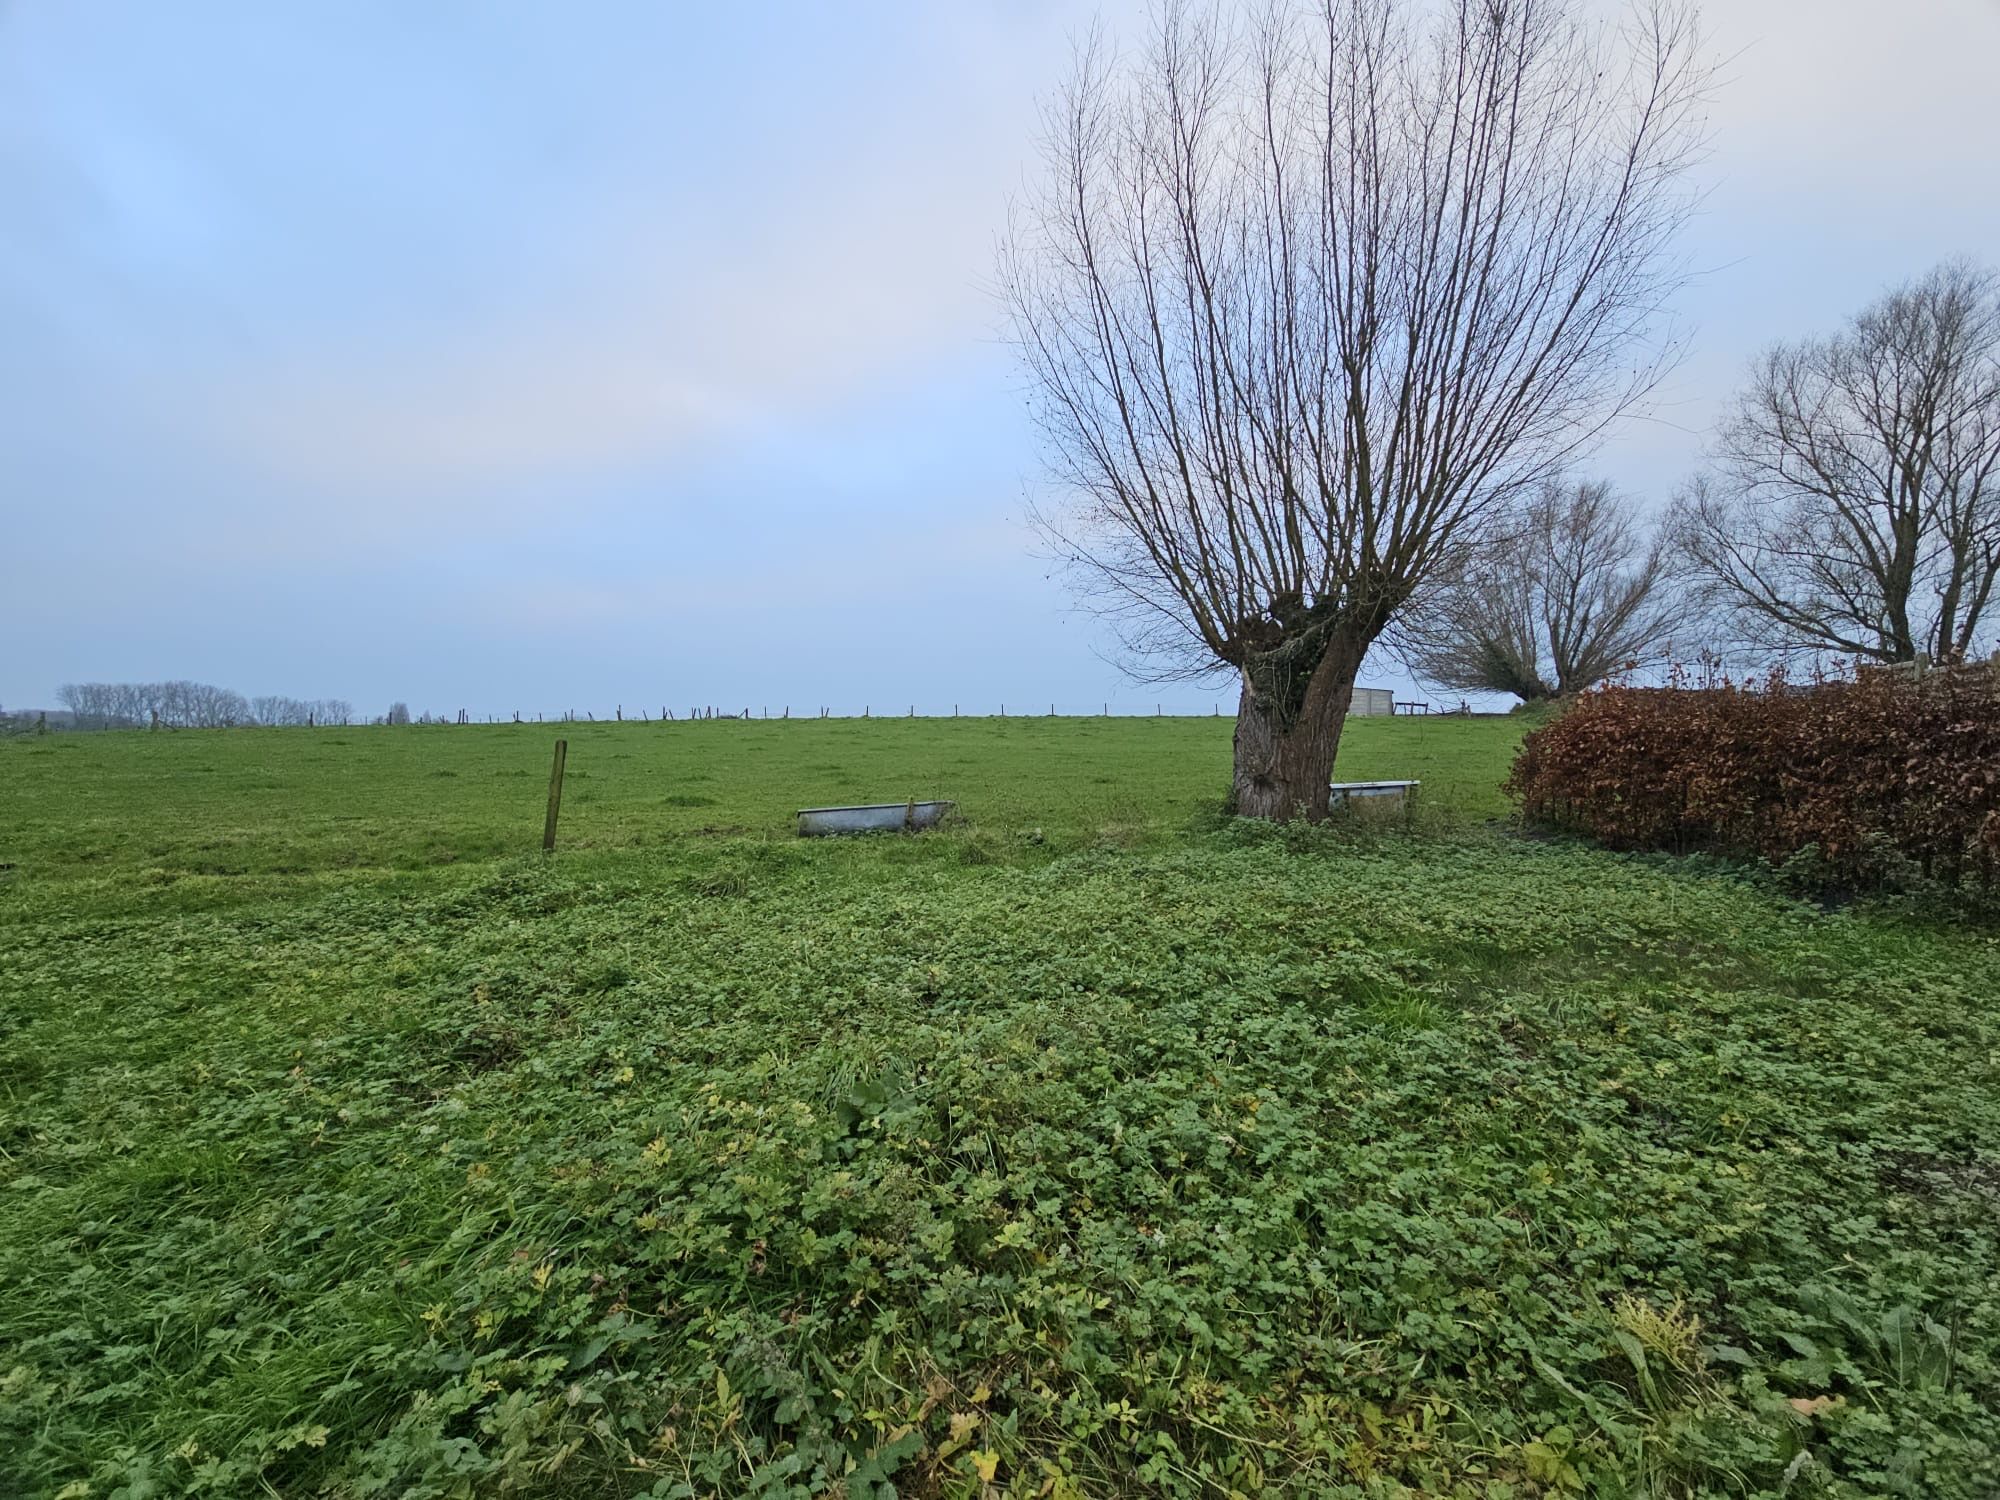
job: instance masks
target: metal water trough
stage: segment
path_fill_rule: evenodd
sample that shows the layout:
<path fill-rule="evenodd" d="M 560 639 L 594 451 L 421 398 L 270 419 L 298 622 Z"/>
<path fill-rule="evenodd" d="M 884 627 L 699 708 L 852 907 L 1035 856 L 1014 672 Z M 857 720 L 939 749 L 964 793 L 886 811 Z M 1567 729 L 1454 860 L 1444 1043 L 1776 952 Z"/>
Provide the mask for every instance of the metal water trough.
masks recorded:
<path fill-rule="evenodd" d="M 1387 780 L 1362 782 L 1330 783 L 1329 808 L 1341 808 L 1359 803 L 1387 808 L 1404 804 L 1421 784 L 1419 780 Z"/>
<path fill-rule="evenodd" d="M 904 803 L 808 809 L 798 811 L 798 834 L 803 837 L 878 832 L 921 830 L 935 826 L 956 804 L 951 801 L 913 801 Z"/>

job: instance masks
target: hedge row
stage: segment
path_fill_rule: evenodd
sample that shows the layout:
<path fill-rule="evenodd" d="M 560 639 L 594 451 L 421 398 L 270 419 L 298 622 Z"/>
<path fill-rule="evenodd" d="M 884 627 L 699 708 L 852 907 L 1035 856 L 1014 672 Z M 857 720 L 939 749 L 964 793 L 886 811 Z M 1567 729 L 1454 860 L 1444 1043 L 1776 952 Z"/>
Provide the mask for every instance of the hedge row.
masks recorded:
<path fill-rule="evenodd" d="M 1613 847 L 1760 857 L 1810 875 L 1822 886 L 1852 890 L 1926 883 L 1991 892 L 2000 881 L 2000 669 L 1984 664 L 1929 671 L 1919 679 L 1898 671 L 1866 670 L 1856 678 L 1800 684 L 1776 677 L 1748 686 L 1640 688 L 1613 686 L 1583 694 L 1554 721 L 1527 736 L 1507 784 L 1531 824 L 1588 835 Z"/>

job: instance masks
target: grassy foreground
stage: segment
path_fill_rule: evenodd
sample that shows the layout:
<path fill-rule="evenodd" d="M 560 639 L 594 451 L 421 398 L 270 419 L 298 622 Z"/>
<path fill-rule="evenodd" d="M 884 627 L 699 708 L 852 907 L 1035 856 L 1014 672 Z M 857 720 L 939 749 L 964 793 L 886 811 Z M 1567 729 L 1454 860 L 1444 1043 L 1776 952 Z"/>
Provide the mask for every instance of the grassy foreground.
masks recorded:
<path fill-rule="evenodd" d="M 1456 829 L 1284 832 L 1221 823 L 1209 810 L 1227 772 L 1226 721 L 895 721 L 573 726 L 562 851 L 535 857 L 551 727 L 50 737 L 0 745 L 0 1494 L 1258 1495 L 1993 1495 L 2000 1469 L 2000 949 L 1990 935 L 1863 912 L 1824 914 L 1725 873 L 1522 840 L 1487 826 L 1516 730 L 1505 721 L 1355 722 L 1341 775 L 1417 775 Z M 966 821 L 935 836 L 800 844 L 787 831 L 795 806 L 944 793 Z"/>

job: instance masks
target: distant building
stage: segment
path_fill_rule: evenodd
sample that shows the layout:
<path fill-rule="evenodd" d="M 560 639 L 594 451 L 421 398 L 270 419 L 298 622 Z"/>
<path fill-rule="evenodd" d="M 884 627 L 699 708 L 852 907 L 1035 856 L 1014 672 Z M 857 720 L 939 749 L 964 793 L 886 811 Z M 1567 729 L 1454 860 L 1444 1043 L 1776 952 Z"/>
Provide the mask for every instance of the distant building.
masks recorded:
<path fill-rule="evenodd" d="M 1393 716 L 1395 711 L 1393 689 L 1358 687 L 1354 689 L 1349 713 L 1356 716 Z"/>

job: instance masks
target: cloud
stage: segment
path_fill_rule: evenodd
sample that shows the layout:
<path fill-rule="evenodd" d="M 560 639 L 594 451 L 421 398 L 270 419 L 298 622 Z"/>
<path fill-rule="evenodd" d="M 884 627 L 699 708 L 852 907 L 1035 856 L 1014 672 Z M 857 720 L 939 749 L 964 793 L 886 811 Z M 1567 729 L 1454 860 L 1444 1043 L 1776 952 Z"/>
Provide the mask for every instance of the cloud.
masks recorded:
<path fill-rule="evenodd" d="M 300 691 L 487 691 L 501 705 L 525 676 L 553 697 L 703 670 L 744 686 L 780 670 L 792 694 L 885 693 L 895 671 L 958 657 L 951 692 L 1105 681 L 1008 513 L 1037 465 L 983 290 L 1007 197 L 1034 166 L 1035 102 L 1098 7 L 1075 0 L 890 0 L 866 7 L 552 6 L 525 0 L 343 0 L 257 8 L 225 0 L 104 8 L 81 1 L 0 10 L 0 503 L 24 575 L 22 648 L 0 659 L 0 697 L 42 692 L 60 676 L 203 675 Z M 1733 0 L 1708 12 L 1727 71 L 1716 100 L 1712 192 L 1692 229 L 1694 356 L 1662 393 L 1664 419 L 1608 443 L 1598 468 L 1640 494 L 1661 498 L 1697 458 L 1702 433 L 1756 346 L 1831 327 L 1882 287 L 1948 254 L 2000 246 L 1986 73 L 2000 46 L 2000 7 L 1974 0 L 1888 10 L 1869 0 Z M 1106 29 L 1127 49 L 1143 42 L 1142 0 L 1107 0 Z"/>
<path fill-rule="evenodd" d="M 1031 152 L 1033 86 L 1049 73 L 1052 17 L 1033 24 L 919 10 L 902 57 L 873 58 L 873 90 L 858 97 L 836 69 L 796 89 L 781 129 L 758 121 L 759 98 L 731 97 L 695 127 L 692 105 L 650 114 L 640 99 L 596 124 L 554 161 L 522 148 L 516 174 L 455 192 L 449 223 L 425 199 L 424 180 L 389 178 L 349 261 L 282 244 L 267 259 L 282 285 L 243 288 L 238 311 L 248 335 L 192 351 L 172 396 L 177 424 L 225 463 L 274 488 L 337 494 L 346 508 L 407 521 L 483 512 L 538 476 L 590 477 L 700 455 L 851 398 L 855 392 L 990 335 L 995 313 L 982 292 L 1006 196 Z M 324 233 L 318 204 L 301 222 Z M 406 215 L 400 236 L 377 221 Z"/>
<path fill-rule="evenodd" d="M 915 528 L 880 521 L 855 523 L 833 517 L 833 524 L 787 534 L 781 546 L 771 547 L 768 537 L 748 538 L 730 552 L 709 552 L 698 566 L 667 577 L 653 572 L 612 579 L 593 569 L 558 565 L 531 590 L 517 596 L 468 598 L 466 608 L 498 629 L 656 624 L 667 619 L 723 620 L 742 612 L 764 620 L 826 617 L 831 612 L 880 610 L 882 590 L 891 586 L 905 596 L 933 599 L 976 591 L 999 576 L 1018 578 L 1034 571 L 1034 564 L 1023 556 L 1024 532 L 1004 520 L 976 515 L 963 521 L 940 520 Z"/>
<path fill-rule="evenodd" d="M 603 471 L 681 453 L 871 381 L 976 329 L 979 315 L 961 235 L 912 219 L 904 206 L 865 186 L 842 190 L 843 206 L 799 200 L 760 226 L 753 243 L 690 245 L 692 230 L 675 223 L 623 227 L 584 274 L 487 325 L 456 327 L 418 339 L 369 336 L 324 349 L 309 363 L 232 371 L 199 393 L 199 419 L 214 446 L 276 479 L 330 485 L 358 499 L 433 489 L 445 498 L 551 471 Z M 886 253 L 873 234 L 904 248 Z"/>

